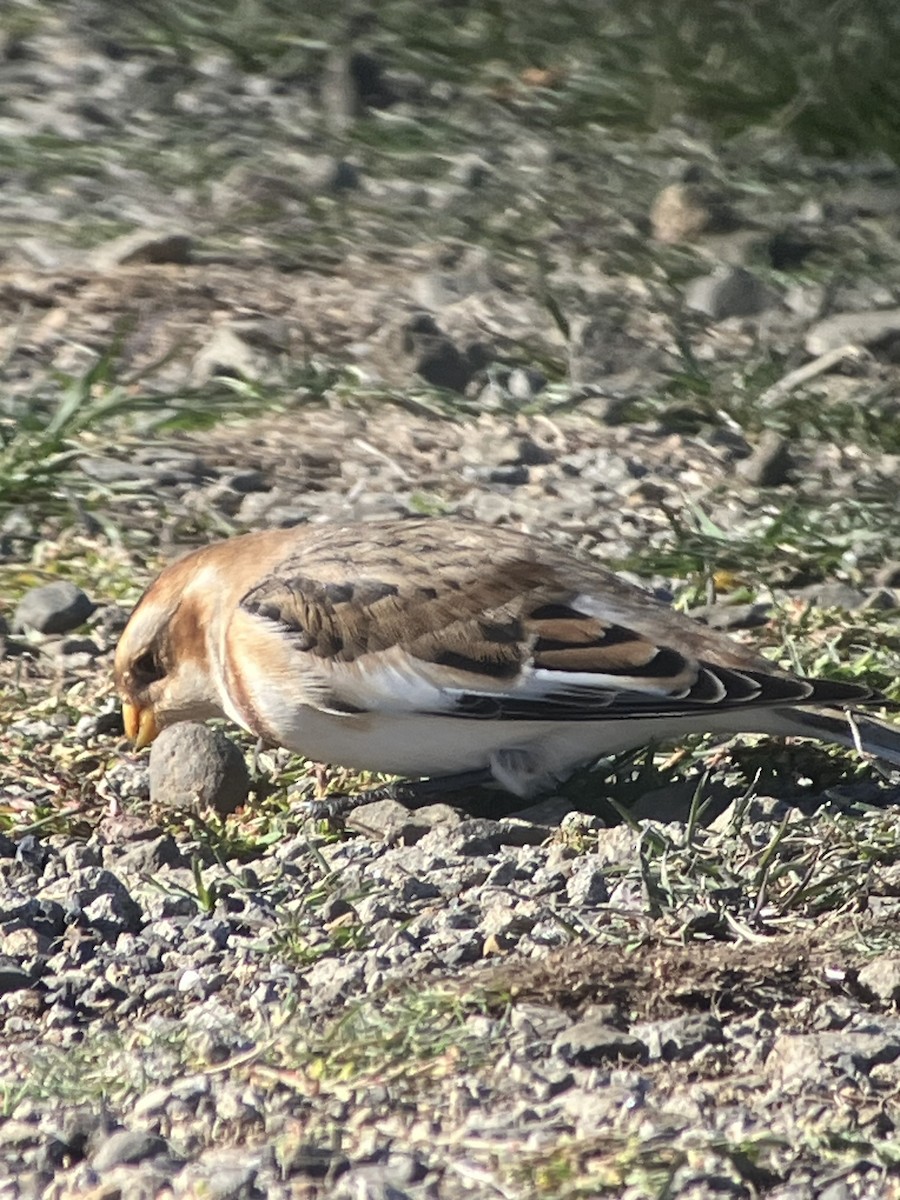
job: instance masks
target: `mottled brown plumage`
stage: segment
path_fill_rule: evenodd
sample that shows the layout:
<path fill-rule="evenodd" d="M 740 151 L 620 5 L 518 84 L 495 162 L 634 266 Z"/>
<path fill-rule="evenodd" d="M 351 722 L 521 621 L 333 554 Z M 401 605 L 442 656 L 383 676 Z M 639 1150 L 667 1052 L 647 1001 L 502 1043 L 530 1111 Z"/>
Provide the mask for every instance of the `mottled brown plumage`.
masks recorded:
<path fill-rule="evenodd" d="M 426 775 L 488 766 L 506 786 L 524 794 L 583 760 L 648 739 L 701 729 L 764 730 L 794 726 L 788 705 L 848 704 L 873 698 L 865 686 L 803 679 L 779 669 L 739 643 L 684 616 L 594 563 L 520 533 L 452 520 L 413 520 L 341 526 L 324 525 L 251 534 L 195 552 L 163 573 L 138 604 L 116 654 L 117 681 L 134 733 L 146 718 L 146 734 L 175 720 L 224 713 L 247 728 L 311 756 L 348 765 Z"/>

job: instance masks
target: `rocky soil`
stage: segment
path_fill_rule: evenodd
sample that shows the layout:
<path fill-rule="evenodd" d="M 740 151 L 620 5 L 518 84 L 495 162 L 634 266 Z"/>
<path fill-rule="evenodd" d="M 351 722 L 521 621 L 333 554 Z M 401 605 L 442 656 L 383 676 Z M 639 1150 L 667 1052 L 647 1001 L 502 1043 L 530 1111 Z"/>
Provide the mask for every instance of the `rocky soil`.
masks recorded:
<path fill-rule="evenodd" d="M 158 567 L 185 548 L 249 528 L 427 513 L 513 525 L 603 559 L 805 670 L 863 675 L 897 695 L 900 540 L 896 483 L 900 466 L 900 171 L 885 158 L 815 159 L 768 129 L 721 141 L 695 120 L 638 135 L 593 122 L 555 123 L 580 69 L 453 72 L 365 21 L 325 32 L 269 71 L 205 44 L 192 51 L 98 3 L 14 6 L 0 45 L 0 302 L 4 384 L 0 412 L 0 1197 L 447 1198 L 732 1196 L 836 1200 L 900 1195 L 900 939 L 900 791 L 895 774 L 805 745 L 690 743 L 602 765 L 524 812 L 476 795 L 415 812 L 381 800 L 332 825 L 308 818 L 309 797 L 372 783 L 193 727 L 148 759 L 126 747 L 109 672 L 128 609 Z"/>

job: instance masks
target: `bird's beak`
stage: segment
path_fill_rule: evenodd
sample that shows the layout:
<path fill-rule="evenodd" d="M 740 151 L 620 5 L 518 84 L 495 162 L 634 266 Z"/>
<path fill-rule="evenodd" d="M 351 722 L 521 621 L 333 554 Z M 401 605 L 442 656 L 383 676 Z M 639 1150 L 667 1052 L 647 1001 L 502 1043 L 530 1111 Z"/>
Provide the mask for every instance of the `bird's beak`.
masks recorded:
<path fill-rule="evenodd" d="M 159 731 L 153 710 L 149 708 L 141 708 L 137 705 L 125 700 L 122 705 L 123 722 L 126 734 L 138 750 L 150 744 L 155 738 Z"/>

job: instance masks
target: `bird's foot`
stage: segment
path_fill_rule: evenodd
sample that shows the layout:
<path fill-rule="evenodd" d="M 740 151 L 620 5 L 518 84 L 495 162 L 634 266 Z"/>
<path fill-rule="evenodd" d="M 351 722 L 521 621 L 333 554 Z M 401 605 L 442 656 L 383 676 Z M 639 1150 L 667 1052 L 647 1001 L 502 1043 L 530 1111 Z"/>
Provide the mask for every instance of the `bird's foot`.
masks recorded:
<path fill-rule="evenodd" d="M 302 803 L 304 815 L 316 820 L 341 821 L 351 812 L 364 805 L 384 800 L 396 801 L 411 809 L 417 809 L 432 803 L 438 798 L 485 786 L 495 782 L 492 772 L 488 768 L 445 776 L 416 780 L 400 780 L 356 793 L 336 793 L 320 798 L 304 797 Z"/>

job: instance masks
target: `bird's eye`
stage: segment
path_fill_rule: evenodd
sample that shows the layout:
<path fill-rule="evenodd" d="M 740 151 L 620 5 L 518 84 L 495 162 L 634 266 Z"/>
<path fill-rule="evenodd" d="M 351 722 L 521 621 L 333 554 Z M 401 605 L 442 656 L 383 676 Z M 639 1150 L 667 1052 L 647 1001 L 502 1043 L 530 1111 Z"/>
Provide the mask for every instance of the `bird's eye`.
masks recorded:
<path fill-rule="evenodd" d="M 151 681 L 159 679 L 163 677 L 164 673 L 154 652 L 150 651 L 146 651 L 136 659 L 133 665 L 133 670 L 134 674 Z"/>

